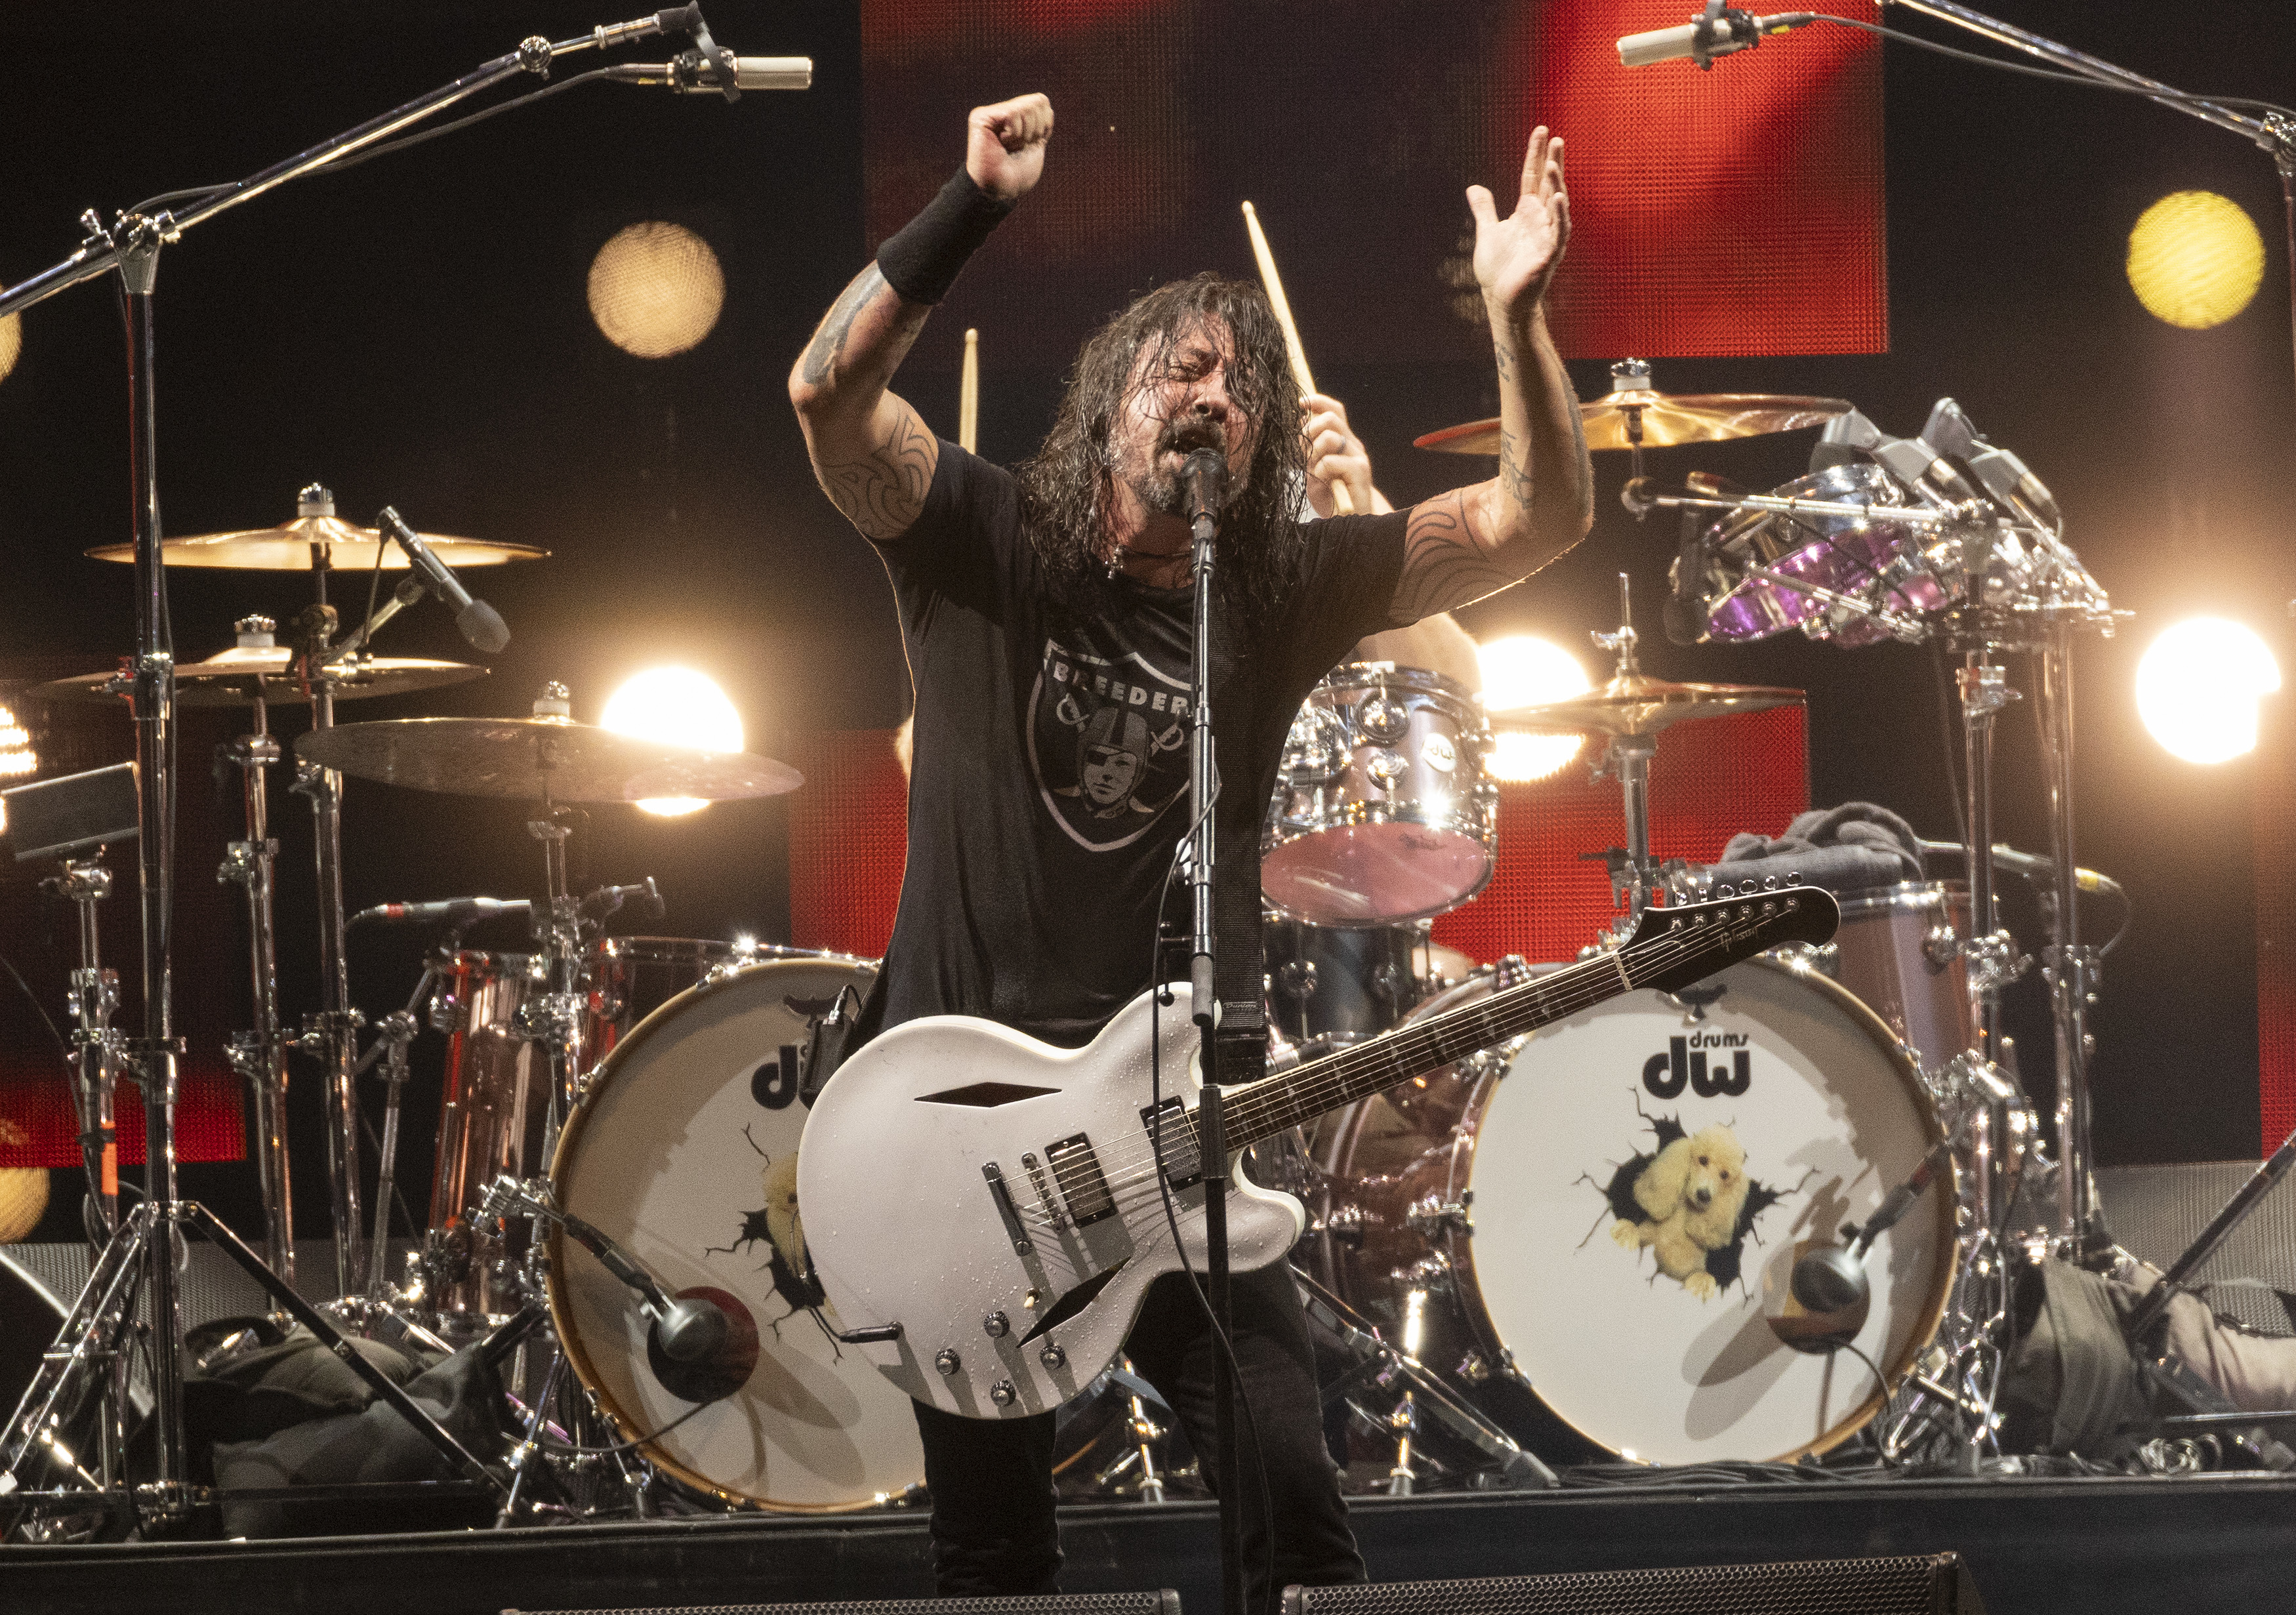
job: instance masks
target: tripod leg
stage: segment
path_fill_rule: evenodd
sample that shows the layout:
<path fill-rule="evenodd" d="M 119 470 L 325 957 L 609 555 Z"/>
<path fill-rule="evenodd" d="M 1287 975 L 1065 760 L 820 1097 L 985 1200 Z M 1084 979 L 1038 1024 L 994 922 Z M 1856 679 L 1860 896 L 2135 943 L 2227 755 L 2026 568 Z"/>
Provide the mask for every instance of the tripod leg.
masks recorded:
<path fill-rule="evenodd" d="M 103 1251 L 73 1308 L 0 1437 L 0 1478 L 11 1491 L 25 1482 L 24 1466 L 47 1451 L 47 1437 L 71 1420 L 91 1374 L 101 1373 L 107 1390 L 120 1379 L 113 1371 L 134 1304 L 154 1218 L 149 1206 L 135 1207 Z M 108 1426 L 120 1422 L 120 1409 L 111 1408 L 105 1414 Z"/>

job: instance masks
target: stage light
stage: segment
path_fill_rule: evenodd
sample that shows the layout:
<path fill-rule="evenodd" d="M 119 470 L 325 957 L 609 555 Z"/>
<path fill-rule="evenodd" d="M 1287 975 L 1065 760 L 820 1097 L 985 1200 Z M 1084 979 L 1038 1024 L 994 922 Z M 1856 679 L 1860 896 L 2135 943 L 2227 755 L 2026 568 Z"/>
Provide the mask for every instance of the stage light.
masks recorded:
<path fill-rule="evenodd" d="M 716 254 L 702 238 L 683 226 L 660 221 L 627 225 L 599 250 L 587 276 L 587 305 L 601 331 L 612 343 L 636 357 L 657 359 L 692 349 L 713 330 L 724 305 L 725 279 Z"/>
<path fill-rule="evenodd" d="M 1565 650 L 1534 636 L 1518 635 L 1478 646 L 1486 710 L 1501 725 L 1508 710 L 1565 699 L 1586 692 L 1592 686 L 1585 670 Z M 1525 783 L 1554 775 L 1577 756 L 1584 742 L 1584 735 L 1527 734 L 1502 731 L 1496 734 L 1485 767 L 1493 779 Z"/>
<path fill-rule="evenodd" d="M 20 315 L 12 314 L 0 320 L 0 380 L 4 380 L 12 372 L 20 354 L 21 345 Z"/>
<path fill-rule="evenodd" d="M 634 737 L 721 753 L 741 751 L 745 742 L 742 718 L 730 700 L 714 681 L 692 669 L 673 667 L 647 670 L 627 679 L 609 700 L 600 719 L 602 727 Z M 709 805 L 701 799 L 668 798 L 643 799 L 636 804 L 643 810 L 664 817 L 685 816 Z"/>
<path fill-rule="evenodd" d="M 2264 266 L 2264 245 L 2257 226 L 2239 205 L 2225 196 L 2202 190 L 2169 193 L 2144 210 L 2130 232 L 2126 270 L 2133 290 L 2146 310 L 2172 326 L 2197 330 L 2217 326 L 2243 312 L 2259 287 Z"/>
<path fill-rule="evenodd" d="M 2173 755 L 2193 763 L 2218 764 L 2250 752 L 2258 744 L 2259 697 L 2281 688 L 2281 674 L 2274 657 L 2260 637 L 2244 625 L 2223 619 L 2200 618 L 2177 625 L 2160 635 L 2141 658 L 2136 677 L 2136 694 L 2141 720 L 2158 742 Z"/>

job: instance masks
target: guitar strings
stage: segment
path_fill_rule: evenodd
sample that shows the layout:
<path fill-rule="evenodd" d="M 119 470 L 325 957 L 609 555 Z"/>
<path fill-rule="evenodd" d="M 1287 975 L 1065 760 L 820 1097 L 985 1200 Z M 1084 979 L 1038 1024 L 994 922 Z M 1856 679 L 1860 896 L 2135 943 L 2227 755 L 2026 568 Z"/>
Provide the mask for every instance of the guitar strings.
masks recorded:
<path fill-rule="evenodd" d="M 1654 977 L 1689 956 L 1726 949 L 1759 931 L 1769 916 L 1721 919 L 1718 931 L 1694 921 L 1687 930 L 1673 928 L 1649 941 L 1599 956 L 1395 1034 L 1233 1091 L 1228 1099 L 1229 1123 L 1248 1146 L 1302 1121 L 1466 1057 L 1464 1053 L 1444 1060 L 1435 1045 L 1477 1021 L 1480 1051 L 1645 986 L 1640 976 Z M 1128 1138 L 1098 1160 L 1103 1190 L 1119 1214 L 1137 1209 L 1140 1188 L 1160 1187 L 1160 1173 L 1144 1127 L 1136 1141 Z M 1195 1113 L 1184 1111 L 1160 1119 L 1159 1131 L 1172 1127 L 1177 1136 L 1163 1148 L 1167 1161 L 1185 1162 L 1197 1138 Z M 1086 1166 L 1063 1170 L 1046 1162 L 1048 1175 L 1067 1201 L 1072 1187 L 1090 1191 Z M 1061 1211 L 1015 1204 L 1023 1221 L 1038 1228 L 1063 1229 L 1071 1219 Z M 1397 1073 L 1373 1089 L 1357 1091 L 1363 1079 L 1390 1069 Z"/>

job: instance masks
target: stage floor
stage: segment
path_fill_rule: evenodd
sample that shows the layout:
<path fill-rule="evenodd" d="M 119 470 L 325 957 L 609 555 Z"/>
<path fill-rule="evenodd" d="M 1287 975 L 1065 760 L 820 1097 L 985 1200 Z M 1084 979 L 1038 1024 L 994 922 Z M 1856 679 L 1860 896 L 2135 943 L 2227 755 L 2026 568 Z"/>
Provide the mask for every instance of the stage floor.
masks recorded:
<path fill-rule="evenodd" d="M 1354 1500 L 1351 1515 L 1374 1579 L 1388 1581 L 1954 1551 L 1964 1556 L 1989 1615 L 2167 1615 L 2173 1611 L 2296 1607 L 2296 1478 L 2234 1474 L 2169 1479 L 2002 1480 L 1734 1484 Z M 0 1607 L 13 1615 L 93 1615 L 131 1611 L 184 1615 L 487 1615 L 501 1611 L 910 1597 L 930 1591 L 925 1522 L 919 1513 L 892 1513 L 830 1518 L 742 1516 L 536 1529 L 275 1541 L 0 1548 Z M 1066 1591 L 1174 1588 L 1197 1615 L 1218 1611 L 1211 1504 L 1094 1504 L 1063 1511 Z"/>

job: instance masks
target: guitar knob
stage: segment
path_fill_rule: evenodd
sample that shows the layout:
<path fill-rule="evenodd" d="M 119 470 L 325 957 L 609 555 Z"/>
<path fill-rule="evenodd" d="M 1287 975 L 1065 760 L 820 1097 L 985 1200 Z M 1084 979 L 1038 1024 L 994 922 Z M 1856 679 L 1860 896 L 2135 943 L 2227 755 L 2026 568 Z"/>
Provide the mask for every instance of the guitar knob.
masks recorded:
<path fill-rule="evenodd" d="M 1017 1399 L 1017 1390 L 1010 1380 L 999 1380 L 993 1384 L 990 1390 L 990 1399 L 998 1407 L 1011 1406 Z"/>
<path fill-rule="evenodd" d="M 1047 1343 L 1039 1353 L 1040 1361 L 1046 1369 L 1057 1370 L 1064 1366 L 1067 1361 L 1064 1350 L 1055 1344 Z"/>
<path fill-rule="evenodd" d="M 945 1377 L 956 1375 L 961 1366 L 960 1355 L 953 1349 L 945 1348 L 939 1352 L 934 1360 L 936 1368 Z"/>
<path fill-rule="evenodd" d="M 1009 1320 L 1007 1315 L 1001 1310 L 988 1312 L 982 1319 L 982 1326 L 986 1333 L 993 1338 L 1001 1338 L 1009 1332 Z"/>

